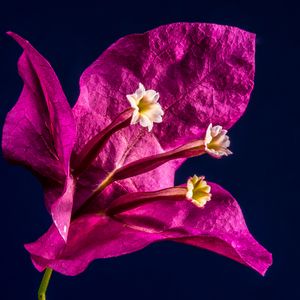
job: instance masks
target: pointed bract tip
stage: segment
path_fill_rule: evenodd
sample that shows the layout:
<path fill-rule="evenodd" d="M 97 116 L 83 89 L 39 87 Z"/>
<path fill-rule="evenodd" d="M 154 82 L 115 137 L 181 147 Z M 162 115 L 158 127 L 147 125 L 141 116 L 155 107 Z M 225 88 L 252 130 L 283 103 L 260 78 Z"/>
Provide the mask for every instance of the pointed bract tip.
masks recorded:
<path fill-rule="evenodd" d="M 271 253 L 267 251 L 268 253 L 266 260 L 266 262 L 264 266 L 261 270 L 258 270 L 259 273 L 263 276 L 265 276 L 270 267 L 272 266 L 273 262 L 273 257 L 272 253 Z"/>
<path fill-rule="evenodd" d="M 15 39 L 18 38 L 19 38 L 21 37 L 17 34 L 11 31 L 7 31 L 6 34 Z"/>
<path fill-rule="evenodd" d="M 68 235 L 68 229 L 67 225 L 63 225 L 65 226 L 56 226 L 59 232 L 59 233 L 63 239 L 65 243 L 67 243 Z"/>
<path fill-rule="evenodd" d="M 25 46 L 30 45 L 30 44 L 27 40 L 23 38 L 19 35 L 11 31 L 7 31 L 6 34 L 13 38 L 24 50 Z"/>
<path fill-rule="evenodd" d="M 66 227 L 65 225 L 63 230 L 59 230 L 60 234 L 62 237 L 65 243 L 67 243 L 68 233 L 65 229 Z"/>

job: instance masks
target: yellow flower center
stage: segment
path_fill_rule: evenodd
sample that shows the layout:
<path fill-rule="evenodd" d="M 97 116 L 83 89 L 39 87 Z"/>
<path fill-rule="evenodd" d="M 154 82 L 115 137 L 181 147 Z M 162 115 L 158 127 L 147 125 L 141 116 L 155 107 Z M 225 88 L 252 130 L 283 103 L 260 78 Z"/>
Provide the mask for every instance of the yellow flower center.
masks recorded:
<path fill-rule="evenodd" d="M 191 202 L 195 205 L 199 207 L 203 207 L 207 203 L 206 202 L 211 200 L 211 193 L 210 195 L 211 188 L 204 179 L 205 179 L 204 176 L 199 177 L 195 175 L 194 176 L 189 178 L 187 184 L 187 190 L 186 197 L 191 200 Z"/>

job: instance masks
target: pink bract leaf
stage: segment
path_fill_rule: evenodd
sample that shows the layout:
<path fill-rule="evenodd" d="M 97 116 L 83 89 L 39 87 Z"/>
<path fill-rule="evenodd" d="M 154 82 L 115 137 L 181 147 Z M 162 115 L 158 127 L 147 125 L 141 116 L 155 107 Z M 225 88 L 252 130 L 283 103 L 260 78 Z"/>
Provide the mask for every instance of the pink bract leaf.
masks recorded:
<path fill-rule="evenodd" d="M 95 259 L 122 255 L 136 251 L 156 241 L 171 240 L 211 250 L 244 264 L 264 274 L 271 262 L 271 254 L 256 242 L 248 230 L 238 204 L 230 194 L 217 185 L 212 184 L 212 198 L 202 210 L 185 199 L 185 190 L 179 187 L 180 192 L 179 198 L 172 198 L 174 188 L 164 190 L 165 196 L 148 203 L 143 197 L 150 191 L 158 191 L 150 195 L 161 195 L 161 190 L 173 186 L 175 172 L 184 158 L 198 154 L 198 147 L 189 148 L 190 144 L 203 137 L 208 124 L 220 125 L 228 130 L 240 117 L 246 108 L 253 85 L 255 35 L 233 27 L 210 24 L 178 23 L 159 27 L 146 33 L 126 36 L 107 49 L 83 74 L 80 81 L 80 96 L 72 112 L 67 102 L 58 80 L 51 66 L 28 42 L 15 34 L 9 33 L 24 49 L 18 65 L 24 85 L 20 98 L 7 117 L 3 133 L 3 151 L 6 157 L 31 169 L 41 180 L 45 189 L 46 203 L 54 222 L 47 233 L 34 243 L 26 245 L 26 249 L 31 253 L 33 262 L 40 271 L 47 267 L 67 275 L 75 275 L 81 272 Z M 160 94 L 159 102 L 164 112 L 162 123 L 155 123 L 152 132 L 138 125 L 129 126 L 131 108 L 126 96 L 133 93 L 141 81 L 147 89 L 153 89 Z M 143 203 L 131 201 L 135 192 L 139 192 Z"/>
<path fill-rule="evenodd" d="M 255 35 L 237 28 L 211 24 L 189 23 L 178 23 L 159 27 L 143 34 L 133 34 L 120 39 L 105 51 L 82 75 L 80 81 L 80 96 L 73 110 L 78 128 L 78 138 L 75 148 L 78 153 L 86 143 L 102 129 L 106 127 L 120 113 L 130 106 L 125 96 L 134 92 L 141 81 L 147 89 L 153 89 L 160 93 L 159 101 L 165 113 L 162 123 L 156 124 L 150 133 L 139 125 L 131 126 L 114 135 L 103 150 L 94 164 L 95 177 L 89 175 L 89 182 L 93 187 L 111 171 L 138 159 L 165 151 L 202 137 L 209 123 L 218 124 L 226 128 L 231 127 L 245 111 L 253 85 Z M 165 188 L 173 185 L 174 171 L 183 160 L 166 164 L 148 173 L 137 176 L 133 179 L 124 180 L 121 184 L 126 192 L 135 192 L 141 189 L 145 191 Z M 105 201 L 109 202 L 111 197 L 107 196 Z"/>
<path fill-rule="evenodd" d="M 37 174 L 47 189 L 51 190 L 51 193 L 47 193 L 46 204 L 52 215 L 61 233 L 66 236 L 72 208 L 72 197 L 70 191 L 72 184 L 72 180 L 70 179 L 69 168 L 70 156 L 74 145 L 76 134 L 75 124 L 72 111 L 67 101 L 57 77 L 49 63 L 25 40 L 16 34 L 11 32 L 7 33 L 14 38 L 20 45 L 24 51 L 18 62 L 18 67 L 20 75 L 24 82 L 23 90 L 16 104 L 8 114 L 4 125 L 3 134 L 2 146 L 5 157 L 13 162 L 21 164 L 27 167 Z"/>
<path fill-rule="evenodd" d="M 85 270 L 89 263 L 95 259 L 122 255 L 139 250 L 151 243 L 164 240 L 172 240 L 207 249 L 228 257 L 252 268 L 263 275 L 272 262 L 271 254 L 266 250 L 252 237 L 247 228 L 241 211 L 235 199 L 226 191 L 216 184 L 211 183 L 213 199 L 202 209 L 195 206 L 189 202 L 184 200 L 177 201 L 163 200 L 145 204 L 112 217 L 94 214 L 82 216 L 73 222 L 70 228 L 68 241 L 65 245 L 56 229 L 53 225 L 47 233 L 34 243 L 26 245 L 27 250 L 32 254 L 32 260 L 38 269 L 42 270 L 46 267 L 50 267 L 57 271 L 67 275 L 75 275 Z"/>

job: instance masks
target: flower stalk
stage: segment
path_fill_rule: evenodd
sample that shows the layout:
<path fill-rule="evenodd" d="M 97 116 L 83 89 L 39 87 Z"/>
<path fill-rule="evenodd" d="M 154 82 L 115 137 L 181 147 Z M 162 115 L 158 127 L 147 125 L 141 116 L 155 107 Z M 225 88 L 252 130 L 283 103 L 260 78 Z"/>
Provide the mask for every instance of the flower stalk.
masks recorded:
<path fill-rule="evenodd" d="M 46 300 L 46 293 L 49 283 L 53 270 L 49 268 L 46 268 L 46 269 L 43 276 L 38 292 L 38 300 Z"/>
<path fill-rule="evenodd" d="M 107 176 L 98 186 L 91 195 L 84 203 L 72 216 L 72 221 L 76 218 L 86 211 L 86 210 L 102 191 L 110 184 L 116 181 L 136 176 L 150 171 L 162 165 L 171 160 L 199 156 L 205 154 L 204 141 L 202 140 L 197 140 L 179 147 L 173 150 L 143 158 L 132 162 L 124 166 L 114 170 L 110 173 Z"/>
<path fill-rule="evenodd" d="M 111 203 L 104 212 L 106 215 L 115 216 L 122 213 L 140 206 L 144 204 L 151 203 L 157 201 L 189 201 L 196 206 L 200 208 L 203 208 L 207 202 L 211 200 L 211 188 L 205 180 L 204 176 L 199 176 L 195 175 L 189 178 L 186 185 L 182 185 L 151 192 L 137 192 L 133 193 L 125 194 L 121 196 Z"/>
<path fill-rule="evenodd" d="M 147 203 L 156 201 L 167 200 L 175 201 L 182 200 L 186 200 L 187 188 L 182 186 L 174 187 L 164 189 L 159 191 L 149 192 L 139 192 L 128 194 L 121 196 L 117 199 L 105 210 L 105 214 L 110 215 L 116 215 L 121 213 L 135 208 Z"/>
<path fill-rule="evenodd" d="M 214 157 L 219 158 L 225 155 L 226 156 L 232 153 L 228 148 L 230 144 L 229 137 L 225 134 L 228 132 L 218 125 L 213 127 L 211 123 L 207 129 L 205 138 L 202 140 L 196 140 L 188 143 L 169 151 L 154 155 L 139 159 L 119 168 L 115 169 L 110 173 L 107 176 L 92 193 L 82 206 L 72 215 L 72 220 L 76 218 L 83 213 L 84 213 L 98 195 L 110 184 L 118 180 L 121 180 L 146 173 L 164 164 L 171 160 L 189 158 L 202 155 L 207 153 Z M 129 109 L 123 113 L 107 127 L 117 128 L 119 125 L 114 126 L 113 124 L 119 124 L 117 120 L 123 115 L 128 117 L 127 112 L 131 114 L 133 112 Z M 129 122 L 127 118 L 125 122 Z M 105 139 L 97 139 L 102 141 Z M 102 133 L 99 134 L 103 136 Z"/>
<path fill-rule="evenodd" d="M 205 153 L 204 142 L 201 140 L 197 140 L 192 142 L 188 143 L 173 150 L 143 158 L 132 162 L 122 167 L 117 169 L 114 173 L 113 180 L 120 180 L 128 178 L 142 174 L 150 171 L 166 163 L 171 160 L 186 158 L 194 157 L 199 156 Z"/>
<path fill-rule="evenodd" d="M 100 184 L 97 188 L 97 190 L 93 192 L 89 198 L 85 201 L 81 207 L 72 214 L 71 220 L 73 220 L 82 215 L 90 205 L 97 197 L 109 184 L 113 182 L 113 178 L 114 172 L 112 172 L 107 175 L 107 176 Z"/>
<path fill-rule="evenodd" d="M 130 125 L 130 121 L 132 116 L 133 110 L 132 108 L 128 108 L 123 112 L 110 124 L 90 140 L 86 144 L 78 155 L 73 154 L 72 161 L 72 167 L 73 173 L 72 171 L 74 177 L 78 177 L 95 159 L 106 144 L 110 137 L 116 132 Z"/>

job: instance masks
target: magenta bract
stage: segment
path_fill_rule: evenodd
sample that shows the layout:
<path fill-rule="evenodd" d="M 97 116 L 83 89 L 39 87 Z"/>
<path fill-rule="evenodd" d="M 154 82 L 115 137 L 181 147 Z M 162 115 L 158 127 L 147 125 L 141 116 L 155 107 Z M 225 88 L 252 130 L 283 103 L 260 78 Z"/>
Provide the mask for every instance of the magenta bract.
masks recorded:
<path fill-rule="evenodd" d="M 76 135 L 76 127 L 71 109 L 67 101 L 58 79 L 50 65 L 29 43 L 14 33 L 9 33 L 20 45 L 25 50 L 19 60 L 18 65 L 19 72 L 24 82 L 23 90 L 17 103 L 8 114 L 4 125 L 2 141 L 2 145 L 4 156 L 11 161 L 22 164 L 29 168 L 40 177 L 45 189 L 46 205 L 62 235 L 66 238 L 67 233 L 67 229 L 69 225 L 73 199 L 72 195 L 73 185 L 70 175 L 70 158 L 74 144 Z"/>
<path fill-rule="evenodd" d="M 231 258 L 251 267 L 263 275 L 271 262 L 271 254 L 257 243 L 248 231 L 238 204 L 230 194 L 217 185 L 212 184 L 212 199 L 203 210 L 186 201 L 169 201 L 161 200 L 138 206 L 116 215 L 103 214 L 118 197 L 128 195 L 129 199 L 139 192 L 156 191 L 173 186 L 175 172 L 186 157 L 173 160 L 163 160 L 164 164 L 153 163 L 149 168 L 143 166 L 146 173 L 125 171 L 117 180 L 108 183 L 107 176 L 129 164 L 140 160 L 147 163 L 146 157 L 154 157 L 203 137 L 208 124 L 218 124 L 228 129 L 239 119 L 246 109 L 253 86 L 255 35 L 233 27 L 198 23 L 178 23 L 159 27 L 143 34 L 133 34 L 120 39 L 105 51 L 82 75 L 80 81 L 80 96 L 74 108 L 70 109 L 57 78 L 49 63 L 26 41 L 15 34 L 9 33 L 25 49 L 19 61 L 19 72 L 24 81 L 24 87 L 18 102 L 8 115 L 4 126 L 2 146 L 6 158 L 29 167 L 41 180 L 45 188 L 46 203 L 54 222 L 47 233 L 34 243 L 26 245 L 26 249 L 31 253 L 33 262 L 40 271 L 48 267 L 67 275 L 74 275 L 83 271 L 92 260 L 125 254 L 138 250 L 151 243 L 167 239 L 208 249 Z M 125 96 L 135 91 L 139 82 L 159 92 L 161 106 L 164 112 L 163 122 L 155 125 L 151 132 L 138 125 L 129 126 L 124 114 L 130 106 Z M 106 184 L 98 194 L 92 194 L 98 186 L 106 180 Z M 82 206 L 88 204 L 83 213 Z"/>
<path fill-rule="evenodd" d="M 262 246 L 257 243 L 248 230 L 241 211 L 235 199 L 226 191 L 219 186 L 211 183 L 213 198 L 203 210 L 186 201 L 170 201 L 161 199 L 152 203 L 149 203 L 112 217 L 94 214 L 85 215 L 72 222 L 70 229 L 68 242 L 66 246 L 54 225 L 35 243 L 26 245 L 26 249 L 31 253 L 34 264 L 40 271 L 48 266 L 59 272 L 68 275 L 75 275 L 83 271 L 91 261 L 97 258 L 105 258 L 117 256 L 139 250 L 151 243 L 163 240 L 171 240 L 207 249 L 226 256 L 239 262 L 251 267 L 263 275 L 272 261 L 271 255 Z"/>

